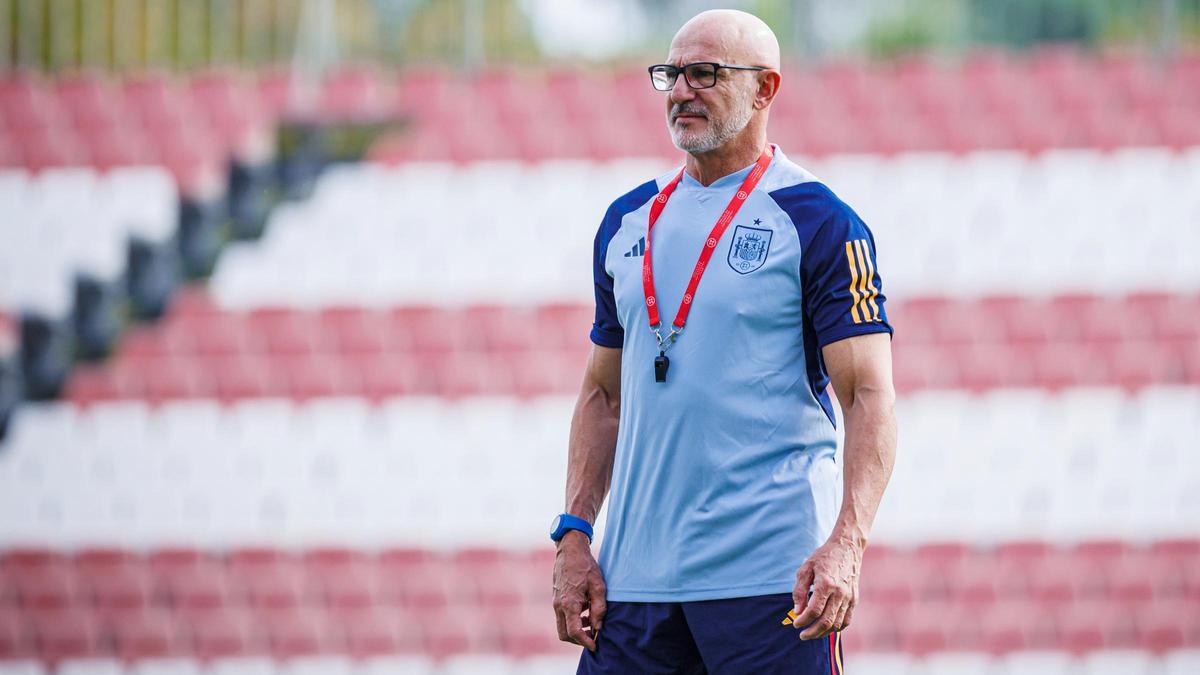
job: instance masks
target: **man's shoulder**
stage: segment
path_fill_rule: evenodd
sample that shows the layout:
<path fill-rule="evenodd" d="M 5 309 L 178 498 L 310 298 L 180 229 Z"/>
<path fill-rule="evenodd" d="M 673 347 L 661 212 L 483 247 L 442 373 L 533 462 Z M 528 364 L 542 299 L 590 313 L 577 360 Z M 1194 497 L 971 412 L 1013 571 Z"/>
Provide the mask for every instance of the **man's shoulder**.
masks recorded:
<path fill-rule="evenodd" d="M 624 216 L 637 210 L 653 199 L 660 189 L 660 184 L 664 183 L 662 177 L 657 177 L 641 184 L 618 197 L 609 206 L 601 223 L 599 234 L 606 239 L 611 238 L 620 227 L 622 220 Z"/>
<path fill-rule="evenodd" d="M 764 189 L 781 210 L 789 217 L 802 239 L 808 239 L 825 224 L 831 221 L 845 222 L 858 220 L 858 215 L 830 187 L 803 168 L 788 162 Z"/>
<path fill-rule="evenodd" d="M 610 205 L 606 214 L 610 217 L 615 216 L 619 218 L 626 214 L 636 210 L 648 202 L 658 193 L 660 186 L 664 181 L 661 176 L 644 182 L 618 197 Z"/>

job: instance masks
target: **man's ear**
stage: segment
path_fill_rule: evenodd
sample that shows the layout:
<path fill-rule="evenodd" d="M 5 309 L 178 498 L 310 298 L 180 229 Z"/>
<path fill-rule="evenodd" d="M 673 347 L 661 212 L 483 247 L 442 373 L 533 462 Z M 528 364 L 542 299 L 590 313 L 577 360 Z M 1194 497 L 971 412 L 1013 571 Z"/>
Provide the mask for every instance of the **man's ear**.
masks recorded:
<path fill-rule="evenodd" d="M 754 102 L 754 109 L 761 110 L 767 108 L 771 103 L 776 95 L 778 94 L 782 78 L 780 73 L 775 70 L 769 70 L 759 73 L 759 83 Z"/>

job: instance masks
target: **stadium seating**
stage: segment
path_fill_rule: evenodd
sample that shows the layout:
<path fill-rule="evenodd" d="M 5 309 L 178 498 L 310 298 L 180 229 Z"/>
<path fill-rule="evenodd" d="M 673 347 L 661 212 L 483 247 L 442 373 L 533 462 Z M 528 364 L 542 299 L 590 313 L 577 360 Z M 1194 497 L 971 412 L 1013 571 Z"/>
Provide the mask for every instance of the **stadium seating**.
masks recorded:
<path fill-rule="evenodd" d="M 408 163 L 392 169 L 363 163 L 327 171 L 310 201 L 280 208 L 272 214 L 263 243 L 234 246 L 221 259 L 211 285 L 220 305 L 235 308 L 286 306 L 313 308 L 353 305 L 590 302 L 589 267 L 596 227 L 611 200 L 670 167 L 667 161 L 618 161 L 601 164 L 555 162 L 533 165 L 491 162 L 464 166 Z M 1200 288 L 1200 270 L 1186 253 L 1199 245 L 1200 227 L 1182 226 L 1200 219 L 1200 151 L 1133 149 L 1114 153 L 1085 150 L 1049 152 L 1035 158 L 1012 153 L 916 154 L 894 157 L 840 156 L 806 164 L 860 213 L 875 233 L 887 294 L 896 300 L 938 295 L 972 300 L 987 295 L 1114 294 Z M 515 263 L 543 249 L 557 253 L 536 265 Z M 1127 236 L 1136 222 L 1137 237 Z"/>
<path fill-rule="evenodd" d="M 0 252 L 0 310 L 16 316 L 22 309 L 53 317 L 64 317 L 72 306 L 75 276 L 82 273 L 101 281 L 113 282 L 126 270 L 128 240 L 137 239 L 159 245 L 174 235 L 177 224 L 178 199 L 176 187 L 164 171 L 146 167 L 126 167 L 101 174 L 87 168 L 51 169 L 34 176 L 21 171 L 0 171 L 0 200 L 6 212 L 5 243 Z"/>
<path fill-rule="evenodd" d="M 564 69 L 526 70 L 498 67 L 469 77 L 441 68 L 410 68 L 397 75 L 359 66 L 336 71 L 319 84 L 308 105 L 290 95 L 291 73 L 272 69 L 248 75 L 215 69 L 178 79 L 153 70 L 115 82 L 95 72 L 69 73 L 50 80 L 18 70 L 0 79 L 0 165 L 40 168 L 83 165 L 107 167 L 152 163 L 167 167 L 189 191 L 210 180 L 231 154 L 254 152 L 281 117 L 299 115 L 326 119 L 412 117 L 411 130 L 380 141 L 371 154 L 382 161 L 548 160 L 566 158 L 607 159 L 636 156 L 675 157 L 662 128 L 663 105 L 640 68 L 611 72 Z M 1011 149 L 1037 153 L 1052 148 L 1156 146 L 1178 148 L 1200 145 L 1200 132 L 1194 122 L 1200 108 L 1200 73 L 1193 55 L 1183 54 L 1166 63 L 1138 54 L 1089 54 L 1046 48 L 1021 57 L 980 52 L 955 63 L 920 56 L 878 65 L 849 61 L 810 66 L 792 63 L 775 111 L 778 141 L 798 153 L 820 156 L 837 153 L 958 152 L 985 149 Z M 468 95 L 490 100 L 494 105 L 471 109 L 469 121 L 460 103 Z M 588 103 L 596 99 L 610 102 L 602 109 Z"/>
<path fill-rule="evenodd" d="M 131 238 L 162 244 L 178 233 L 182 198 L 222 190 L 229 157 L 264 158 L 280 119 L 410 119 L 370 148 L 371 162 L 330 167 L 309 198 L 275 207 L 263 239 L 227 245 L 208 286 L 181 289 L 163 319 L 128 330 L 111 358 L 75 369 L 62 402 L 20 406 L 0 457 L 0 675 L 547 675 L 573 671 L 577 651 L 556 641 L 549 608 L 552 556 L 541 524 L 560 509 L 569 413 L 588 347 L 592 235 L 610 200 L 680 160 L 662 130 L 663 104 L 640 71 L 490 68 L 474 75 L 417 66 L 396 74 L 354 66 L 331 74 L 307 103 L 292 95 L 290 71 L 107 74 L 0 74 L 0 204 L 12 216 L 0 254 L 0 359 L 13 352 L 23 311 L 66 319 L 79 273 L 120 284 Z M 854 205 L 876 234 L 893 324 L 901 456 L 866 555 L 860 608 L 845 638 L 847 671 L 861 675 L 1092 675 L 1200 672 L 1200 476 L 1194 450 L 1200 422 L 1200 202 L 1200 60 L 1040 49 L 1018 56 L 979 52 L 953 63 L 920 56 L 879 64 L 840 62 L 790 68 L 772 122 L 772 139 Z M 469 95 L 492 103 L 464 110 Z"/>
<path fill-rule="evenodd" d="M 169 567 L 155 562 L 180 557 L 182 551 L 5 549 L 0 555 L 6 635 L 4 658 L 39 656 L 48 661 L 115 658 L 126 663 L 157 663 L 167 659 L 272 657 L 284 662 L 330 655 L 359 660 L 419 652 L 440 660 L 444 672 L 490 672 L 481 664 L 556 655 L 567 658 L 572 652 L 546 633 L 550 596 L 548 580 L 554 553 L 546 549 L 524 552 L 513 548 L 448 550 L 347 548 L 279 549 L 256 547 L 217 553 L 192 549 L 192 554 L 232 589 L 213 606 L 196 607 Z M 1038 562 L 995 576 L 996 599 L 983 604 L 956 589 L 956 584 L 976 572 L 1004 567 L 1002 548 L 939 544 L 902 548 L 873 544 L 866 561 L 862 604 L 845 644 L 852 654 L 887 654 L 889 649 L 926 660 L 933 672 L 974 672 L 978 665 L 1000 658 L 1009 660 L 1009 672 L 1039 672 L 1029 664 L 1068 656 L 1036 656 L 1036 650 L 1083 655 L 1084 673 L 1133 672 L 1116 667 L 1133 668 L 1156 662 L 1160 654 L 1200 648 L 1200 576 L 1178 586 L 1158 585 L 1151 602 L 1129 603 L 1119 595 L 1118 578 L 1100 576 L 1083 585 L 1090 590 L 1065 602 L 1048 603 L 1038 589 L 1018 584 L 1057 568 L 1074 565 L 1112 547 L 1110 541 L 1046 547 Z M 50 571 L 83 589 L 95 572 L 88 559 L 107 556 L 153 591 L 144 607 L 117 609 L 85 591 L 59 607 L 45 606 L 38 580 Z M 1200 567 L 1200 541 L 1163 540 L 1146 546 L 1122 545 L 1112 561 L 1138 561 L 1138 578 L 1158 584 L 1160 574 L 1179 578 Z M 348 607 L 326 591 L 344 566 L 353 565 L 369 595 Z M 881 586 L 889 579 L 910 582 L 911 596 L 900 603 Z M 1015 628 L 1025 631 L 1023 641 L 995 640 Z M 982 618 L 977 622 L 956 623 L 953 618 L 969 611 Z M 492 597 L 480 590 L 505 586 L 506 593 Z M 1170 643 L 1160 640 L 1165 625 L 1175 632 Z M 479 616 L 489 617 L 490 630 L 480 630 Z M 36 642 L 20 643 L 20 635 L 37 635 Z M 1150 617 L 1147 607 L 1167 608 Z M 937 575 L 945 584 L 928 584 Z"/>
<path fill-rule="evenodd" d="M 215 307 L 198 292 L 186 300 L 206 309 L 173 311 L 163 323 L 132 330 L 118 349 L 114 362 L 77 369 L 68 387 L 67 398 L 80 404 L 119 399 L 164 400 L 214 398 L 229 402 L 247 398 L 278 397 L 297 399 L 352 395 L 376 400 L 401 395 L 456 397 L 497 394 L 523 397 L 574 393 L 586 355 L 592 310 L 584 304 L 555 304 L 530 307 L 490 304 L 461 307 L 414 306 L 307 309 L 267 308 L 236 312 Z M 934 388 L 958 388 L 980 391 L 1006 387 L 1118 386 L 1132 391 L 1158 384 L 1200 384 L 1200 296 L 1161 293 L 1110 297 L 1067 295 L 1050 298 L 986 297 L 973 302 L 930 297 L 889 303 L 896 330 L 896 386 L 903 392 Z"/>
<path fill-rule="evenodd" d="M 541 540 L 540 528 L 529 528 L 558 506 L 572 396 L 520 398 L 506 395 L 490 397 L 389 396 L 375 404 L 361 396 L 293 400 L 284 398 L 168 401 L 156 406 L 143 399 L 98 403 L 85 408 L 66 403 L 22 406 L 0 464 L 0 504 L 11 517 L 0 520 L 0 542 L 145 546 L 174 541 L 243 546 L 284 536 L 295 543 L 408 541 L 423 546 L 433 541 L 531 545 Z M 900 398 L 901 454 L 875 534 L 882 542 L 913 543 L 934 539 L 986 542 L 1028 538 L 1129 538 L 1189 536 L 1200 509 L 1195 497 L 1200 480 L 1191 452 L 1200 429 L 1200 387 L 1154 385 L 1132 392 L 1116 388 L 996 389 L 974 395 L 960 390 L 926 390 Z M 1132 582 L 1121 593 L 1132 600 L 1151 590 Z M 1047 587 L 1048 598 L 1077 596 L 1068 578 L 1063 592 Z M 429 484 L 430 475 L 440 476 L 449 489 Z M 484 514 L 473 506 L 479 499 L 491 505 Z M 1060 577 L 1048 575 L 1040 583 L 1055 584 Z"/>

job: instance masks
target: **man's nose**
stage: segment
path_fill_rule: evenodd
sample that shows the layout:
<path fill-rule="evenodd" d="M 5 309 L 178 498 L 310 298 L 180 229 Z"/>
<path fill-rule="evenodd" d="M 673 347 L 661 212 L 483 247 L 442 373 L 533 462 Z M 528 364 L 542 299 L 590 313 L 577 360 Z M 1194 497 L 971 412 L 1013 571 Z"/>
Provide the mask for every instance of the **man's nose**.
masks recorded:
<path fill-rule="evenodd" d="M 695 90 L 688 84 L 686 76 L 680 72 L 670 92 L 669 98 L 672 103 L 678 103 L 690 101 L 695 99 Z"/>

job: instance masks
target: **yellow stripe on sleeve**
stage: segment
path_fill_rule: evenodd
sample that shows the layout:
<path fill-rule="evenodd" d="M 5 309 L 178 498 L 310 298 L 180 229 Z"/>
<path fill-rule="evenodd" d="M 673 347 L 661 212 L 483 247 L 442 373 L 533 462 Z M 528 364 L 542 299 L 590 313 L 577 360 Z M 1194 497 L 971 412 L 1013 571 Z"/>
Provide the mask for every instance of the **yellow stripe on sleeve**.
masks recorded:
<path fill-rule="evenodd" d="M 848 241 L 845 244 L 846 254 L 850 270 L 851 278 L 849 289 L 854 301 L 851 308 L 851 315 L 855 324 L 863 323 L 858 310 L 861 297 L 857 289 L 859 282 L 858 268 L 856 265 L 852 242 Z"/>
<path fill-rule="evenodd" d="M 874 283 L 875 271 L 869 252 L 868 243 L 866 239 L 858 240 L 860 242 L 862 259 L 865 263 L 867 272 L 866 275 L 867 289 L 869 292 L 867 299 L 872 311 L 872 321 L 880 321 L 879 309 L 875 299 L 878 295 L 878 290 Z"/>
<path fill-rule="evenodd" d="M 862 298 L 859 302 L 860 311 L 864 322 L 870 322 L 872 319 L 867 303 L 869 296 L 867 289 L 868 275 L 866 271 L 867 268 L 864 260 L 862 240 L 853 240 L 854 248 L 856 256 L 858 269 L 862 272 L 859 278 L 859 284 L 858 288 Z"/>

